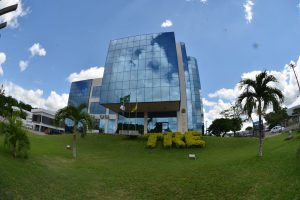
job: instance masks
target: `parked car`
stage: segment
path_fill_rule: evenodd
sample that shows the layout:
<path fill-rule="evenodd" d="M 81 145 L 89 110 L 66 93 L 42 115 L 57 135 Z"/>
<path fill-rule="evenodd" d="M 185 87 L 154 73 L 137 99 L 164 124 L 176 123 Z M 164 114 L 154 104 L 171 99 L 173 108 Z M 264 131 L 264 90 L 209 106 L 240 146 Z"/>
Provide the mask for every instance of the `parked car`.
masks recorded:
<path fill-rule="evenodd" d="M 280 126 L 276 126 L 272 128 L 270 132 L 272 133 L 276 133 L 280 132 L 284 130 L 284 127 Z"/>

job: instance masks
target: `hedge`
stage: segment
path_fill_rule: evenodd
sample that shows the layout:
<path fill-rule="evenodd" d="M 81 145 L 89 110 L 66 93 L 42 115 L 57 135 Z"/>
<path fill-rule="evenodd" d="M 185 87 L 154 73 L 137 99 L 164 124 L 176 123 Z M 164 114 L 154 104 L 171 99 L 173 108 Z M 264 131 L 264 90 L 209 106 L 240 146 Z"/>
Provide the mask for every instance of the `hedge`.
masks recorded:
<path fill-rule="evenodd" d="M 173 142 L 177 148 L 182 148 L 186 147 L 186 145 L 184 141 L 183 142 L 184 138 L 184 135 L 182 133 L 178 132 L 177 131 L 174 135 Z"/>
<path fill-rule="evenodd" d="M 163 144 L 164 148 L 171 148 L 172 146 L 172 142 L 173 134 L 171 133 L 167 133 L 165 134 L 164 135 Z"/>
<path fill-rule="evenodd" d="M 192 131 L 185 133 L 185 140 L 187 147 L 205 147 L 205 141 L 201 140 L 201 138 L 200 133 Z"/>

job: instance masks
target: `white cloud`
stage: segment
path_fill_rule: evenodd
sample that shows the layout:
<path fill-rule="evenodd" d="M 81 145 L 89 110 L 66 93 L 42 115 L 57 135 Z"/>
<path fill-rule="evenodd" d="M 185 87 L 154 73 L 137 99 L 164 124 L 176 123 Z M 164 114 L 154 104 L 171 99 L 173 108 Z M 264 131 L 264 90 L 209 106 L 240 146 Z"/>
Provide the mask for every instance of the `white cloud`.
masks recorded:
<path fill-rule="evenodd" d="M 208 96 L 211 98 L 216 98 L 216 97 L 228 100 L 231 100 L 235 99 L 238 95 L 238 87 L 233 88 L 235 89 L 229 89 L 223 88 L 213 93 L 209 93 Z"/>
<path fill-rule="evenodd" d="M 205 98 L 203 98 L 202 101 L 203 101 L 203 105 L 208 107 L 212 107 L 216 105 L 216 102 L 210 101 Z"/>
<path fill-rule="evenodd" d="M 103 76 L 104 71 L 104 67 L 91 67 L 91 68 L 84 70 L 82 70 L 78 73 L 75 72 L 69 75 L 70 76 L 66 79 L 70 82 L 73 82 L 83 80 L 89 79 L 102 78 Z"/>
<path fill-rule="evenodd" d="M 0 17 L 0 21 L 3 22 L 7 22 L 8 26 L 8 27 L 13 28 L 17 28 L 19 25 L 18 19 L 28 14 L 29 12 L 29 8 L 24 8 L 24 4 L 23 6 L 22 0 L 3 0 L 1 1 L 0 2 L 0 8 L 4 8 L 18 3 L 18 7 L 17 10 L 6 14 Z"/>
<path fill-rule="evenodd" d="M 20 71 L 22 72 L 25 71 L 28 66 L 29 62 L 30 61 L 26 61 L 22 60 L 19 62 Z"/>
<path fill-rule="evenodd" d="M 200 0 L 201 3 L 206 4 L 208 1 L 209 0 Z"/>
<path fill-rule="evenodd" d="M 203 97 L 203 104 L 205 107 L 205 121 L 207 121 L 209 126 L 214 119 L 221 117 L 220 114 L 221 111 L 227 108 L 232 104 L 233 104 L 236 99 L 239 95 L 241 91 L 239 89 L 239 85 L 238 83 L 232 88 L 223 88 L 207 95 L 210 98 L 217 98 L 217 100 L 209 100 Z M 290 108 L 297 105 L 300 105 L 300 101 L 299 90 L 293 70 L 286 64 L 281 71 L 267 71 L 276 77 L 279 83 L 271 84 L 281 90 L 284 96 L 285 96 L 285 100 L 283 106 Z M 251 71 L 253 72 L 248 72 L 241 75 L 241 79 L 249 78 L 254 79 L 257 74 L 262 71 Z M 299 79 L 300 77 L 300 57 L 299 57 L 295 67 L 295 71 Z M 256 115 L 252 115 L 254 121 L 258 119 Z M 271 109 L 268 110 L 271 111 Z"/>
<path fill-rule="evenodd" d="M 247 23 L 251 23 L 253 18 L 253 13 L 252 8 L 253 10 L 254 2 L 251 0 L 247 0 L 245 4 L 242 6 L 244 6 L 245 18 L 247 22 Z"/>
<path fill-rule="evenodd" d="M 40 56 L 44 56 L 46 55 L 46 51 L 45 48 L 44 48 L 38 43 L 36 43 L 32 45 L 29 49 L 29 50 L 31 54 L 31 56 L 36 56 L 36 55 Z"/>
<path fill-rule="evenodd" d="M 173 22 L 170 20 L 168 19 L 164 21 L 161 25 L 162 28 L 165 28 L 173 26 Z"/>
<path fill-rule="evenodd" d="M 41 108 L 53 111 L 57 111 L 57 110 L 66 106 L 67 106 L 68 98 L 69 95 L 64 93 L 60 95 L 55 92 L 56 91 L 51 91 L 50 95 L 46 98 L 43 97 L 43 90 L 39 89 L 33 90 L 27 90 L 11 82 L 4 82 L 5 95 L 14 97 L 18 100 L 31 105 L 36 108 Z"/>
<path fill-rule="evenodd" d="M 300 1 L 299 4 L 297 6 L 300 10 Z"/>
<path fill-rule="evenodd" d="M 29 62 L 33 57 L 38 56 L 46 56 L 46 49 L 42 47 L 39 43 L 35 43 L 28 49 L 31 55 L 29 56 L 27 60 L 20 60 L 19 63 L 20 70 L 21 72 L 25 71 L 28 67 L 29 66 Z"/>
<path fill-rule="evenodd" d="M 203 104 L 204 104 L 206 108 L 204 110 L 204 119 L 208 126 L 212 123 L 213 120 L 218 118 L 223 117 L 220 114 L 223 110 L 228 109 L 231 105 L 231 103 L 227 103 L 220 99 L 219 100 L 215 102 L 211 102 L 206 100 L 203 100 Z"/>
<path fill-rule="evenodd" d="M 4 73 L 2 65 L 5 63 L 6 59 L 6 54 L 2 52 L 0 52 L 0 75 L 1 77 Z"/>

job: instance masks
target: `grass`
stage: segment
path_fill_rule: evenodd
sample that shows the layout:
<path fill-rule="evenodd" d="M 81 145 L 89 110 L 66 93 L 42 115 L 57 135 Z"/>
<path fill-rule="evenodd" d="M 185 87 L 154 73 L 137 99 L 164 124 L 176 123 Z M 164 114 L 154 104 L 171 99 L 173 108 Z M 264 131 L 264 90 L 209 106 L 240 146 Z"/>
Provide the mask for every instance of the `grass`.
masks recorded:
<path fill-rule="evenodd" d="M 279 136 L 266 139 L 264 145 L 264 156 L 261 161 L 257 157 L 258 140 L 254 138 L 224 138 L 206 137 L 206 149 L 173 149 L 169 150 L 159 147 L 155 149 L 145 149 L 146 141 L 142 139 L 133 140 L 115 136 L 105 135 L 88 135 L 85 139 L 78 138 L 78 159 L 73 161 L 71 151 L 65 149 L 66 144 L 71 144 L 71 135 L 47 136 L 30 135 L 31 145 L 29 160 L 14 159 L 3 149 L 3 137 L 0 135 L 0 199 L 86 199 L 205 199 L 300 199 L 300 158 L 296 154 L 300 141 L 299 137 L 286 141 L 287 133 Z M 196 153 L 198 160 L 187 160 L 187 154 Z"/>

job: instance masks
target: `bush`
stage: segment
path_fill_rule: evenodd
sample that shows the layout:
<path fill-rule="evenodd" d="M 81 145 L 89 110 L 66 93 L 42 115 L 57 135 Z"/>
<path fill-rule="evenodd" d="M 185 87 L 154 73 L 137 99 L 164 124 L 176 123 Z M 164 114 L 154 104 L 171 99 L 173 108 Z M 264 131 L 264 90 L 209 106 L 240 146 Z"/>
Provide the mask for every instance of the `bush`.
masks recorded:
<path fill-rule="evenodd" d="M 148 138 L 147 145 L 148 148 L 155 148 L 157 143 L 157 141 L 161 140 L 163 137 L 162 133 L 148 133 L 150 134 L 145 134 L 145 136 L 143 136 Z"/>
<path fill-rule="evenodd" d="M 148 136 L 147 147 L 150 148 L 155 148 L 156 147 L 157 139 L 157 135 L 156 134 L 152 134 Z"/>
<path fill-rule="evenodd" d="M 164 148 L 171 148 L 172 146 L 172 140 L 173 134 L 171 133 L 167 133 L 165 134 L 164 135 L 163 144 Z"/>
<path fill-rule="evenodd" d="M 20 120 L 19 120 L 14 116 L 9 119 L 9 123 L 7 124 L 2 123 L 0 127 L 1 128 L 0 132 L 2 132 L 5 136 L 4 140 L 4 144 L 11 152 L 13 156 L 14 157 L 18 157 L 27 158 L 28 156 L 28 151 L 30 148 L 30 144 L 29 140 L 27 136 L 27 131 L 23 129 L 22 128 L 22 124 Z"/>
<path fill-rule="evenodd" d="M 185 138 L 186 146 L 189 147 L 205 147 L 205 141 L 201 140 L 200 133 L 198 132 L 190 131 L 185 134 Z"/>
<path fill-rule="evenodd" d="M 184 141 L 183 142 L 184 138 L 184 135 L 182 133 L 178 132 L 176 132 L 174 138 L 173 137 L 173 142 L 177 148 L 182 148 L 186 147 L 186 145 Z"/>

